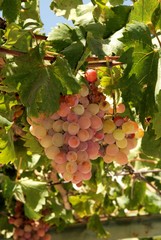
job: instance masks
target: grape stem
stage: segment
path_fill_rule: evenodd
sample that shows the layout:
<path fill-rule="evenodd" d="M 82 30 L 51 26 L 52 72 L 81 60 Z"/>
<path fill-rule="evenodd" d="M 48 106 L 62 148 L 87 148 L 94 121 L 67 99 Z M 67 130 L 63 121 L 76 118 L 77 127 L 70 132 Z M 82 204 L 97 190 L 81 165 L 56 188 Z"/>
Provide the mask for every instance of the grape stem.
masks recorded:
<path fill-rule="evenodd" d="M 17 169 L 17 172 L 15 181 L 18 181 L 20 176 L 20 172 L 22 161 L 22 157 L 20 157 Z"/>
<path fill-rule="evenodd" d="M 52 179 L 53 183 L 55 183 L 54 185 L 56 190 L 60 192 L 61 197 L 62 197 L 65 209 L 70 210 L 71 208 L 71 206 L 68 200 L 67 191 L 64 189 L 62 184 L 60 183 L 58 178 L 56 172 L 53 172 L 52 175 Z M 58 183 L 59 181 L 59 185 Z"/>
<path fill-rule="evenodd" d="M 129 174 L 133 176 L 133 178 L 138 180 L 141 181 L 145 182 L 146 184 L 154 190 L 155 190 L 156 194 L 160 196 L 161 196 L 161 191 L 159 191 L 159 189 L 155 187 L 152 183 L 147 180 L 146 177 L 142 176 L 145 174 L 150 173 L 160 173 L 161 171 L 161 169 L 148 170 L 136 171 L 134 169 L 131 165 L 125 165 L 123 169 L 123 172 L 115 174 L 117 175 L 115 176 L 124 176 L 129 175 Z"/>

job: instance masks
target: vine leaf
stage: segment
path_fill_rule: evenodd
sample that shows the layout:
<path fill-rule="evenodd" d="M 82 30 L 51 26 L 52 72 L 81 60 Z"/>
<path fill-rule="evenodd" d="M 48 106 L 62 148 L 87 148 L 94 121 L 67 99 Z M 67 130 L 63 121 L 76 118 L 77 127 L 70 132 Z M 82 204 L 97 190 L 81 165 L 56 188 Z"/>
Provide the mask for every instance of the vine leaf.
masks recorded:
<path fill-rule="evenodd" d="M 6 164 L 10 162 L 14 162 L 16 158 L 15 153 L 13 139 L 12 135 L 12 131 L 10 130 L 6 132 L 5 129 L 0 129 L 0 163 L 2 164 Z"/>
<path fill-rule="evenodd" d="M 25 197 L 25 204 L 31 208 L 36 212 L 39 212 L 42 208 L 44 204 L 45 206 L 46 201 L 46 197 L 48 197 L 49 193 L 48 191 L 46 182 L 35 181 L 31 179 L 25 178 L 21 178 L 18 182 L 18 183 L 21 187 L 24 195 Z"/>
<path fill-rule="evenodd" d="M 76 1 L 70 0 L 65 0 L 67 1 L 61 0 L 53 0 L 50 6 L 51 10 L 53 10 L 56 15 L 59 16 L 63 16 L 68 19 L 70 15 L 72 9 L 76 8 L 77 6 L 82 4 L 83 3 L 82 0 L 74 0 Z"/>
<path fill-rule="evenodd" d="M 161 89 L 159 93 L 156 97 L 156 99 L 158 108 L 158 112 L 154 114 L 153 121 L 152 119 L 153 126 L 154 132 L 155 130 L 156 139 L 157 139 L 161 138 L 161 123 L 160 125 L 161 121 Z"/>
<path fill-rule="evenodd" d="M 158 4 L 158 0 L 153 0 L 145 1 L 141 0 L 143 1 L 136 1 L 134 5 L 134 7 L 130 15 L 130 22 L 135 21 L 142 22 L 146 24 L 150 22 L 151 22 L 151 18 L 154 11 L 157 8 Z"/>
<path fill-rule="evenodd" d="M 17 18 L 20 12 L 21 8 L 21 0 L 11 0 L 13 1 L 7 0 L 3 0 L 2 6 L 3 12 L 3 16 L 7 19 L 9 23 L 14 22 Z"/>
<path fill-rule="evenodd" d="M 130 103 L 132 107 L 135 107 L 137 113 L 140 117 L 140 120 L 144 126 L 145 117 L 153 115 L 156 110 L 155 99 L 154 92 L 157 79 L 158 62 L 159 56 L 159 52 L 154 50 L 152 45 L 150 32 L 147 26 L 142 23 L 136 22 L 133 24 L 128 24 L 125 31 L 124 30 L 123 36 L 120 40 L 124 45 L 124 52 L 121 56 L 120 61 L 127 64 L 123 77 L 119 80 L 119 85 L 122 91 L 122 96 L 125 102 L 126 103 Z"/>
<path fill-rule="evenodd" d="M 97 233 L 97 236 L 101 238 L 107 238 L 109 237 L 109 233 L 106 231 L 105 230 L 102 224 L 98 215 L 96 214 L 94 214 L 94 215 L 90 217 L 87 224 L 87 228 Z"/>
<path fill-rule="evenodd" d="M 21 99 L 22 103 L 27 107 L 29 115 L 38 115 L 38 113 L 43 112 L 51 114 L 59 109 L 59 103 L 60 95 L 63 94 L 63 95 L 77 93 L 80 87 L 76 80 L 68 63 L 66 60 L 58 56 L 56 60 L 52 65 L 45 65 L 43 61 L 44 53 L 43 47 L 38 45 L 37 47 L 33 49 L 27 54 L 17 59 L 17 67 L 11 67 L 12 71 L 8 71 L 8 76 L 5 80 L 4 83 L 14 91 L 18 91 Z"/>
<path fill-rule="evenodd" d="M 85 50 L 85 31 L 84 31 L 81 29 L 75 29 L 72 27 L 67 26 L 69 25 L 63 24 L 59 24 L 56 28 L 52 30 L 48 37 L 48 40 L 52 46 L 54 51 L 58 52 L 64 55 L 68 61 L 73 70 L 74 69 L 75 69 L 79 60 L 80 60 Z"/>

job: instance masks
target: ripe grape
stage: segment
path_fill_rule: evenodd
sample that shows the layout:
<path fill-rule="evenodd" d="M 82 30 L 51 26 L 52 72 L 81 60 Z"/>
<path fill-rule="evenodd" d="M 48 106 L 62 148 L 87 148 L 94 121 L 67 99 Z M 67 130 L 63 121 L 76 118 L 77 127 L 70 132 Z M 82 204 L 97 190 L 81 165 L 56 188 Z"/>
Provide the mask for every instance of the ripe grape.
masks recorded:
<path fill-rule="evenodd" d="M 78 123 L 81 129 L 87 129 L 91 126 L 91 122 L 90 118 L 91 117 L 85 116 L 84 115 L 80 117 L 78 121 Z"/>
<path fill-rule="evenodd" d="M 127 140 L 128 139 L 124 138 L 120 140 L 118 140 L 117 139 L 116 144 L 119 148 L 123 149 L 126 148 L 128 143 L 127 144 Z"/>
<path fill-rule="evenodd" d="M 80 139 L 76 136 L 70 136 L 68 140 L 68 143 L 71 148 L 77 148 L 78 147 L 80 143 Z"/>
<path fill-rule="evenodd" d="M 92 69 L 88 69 L 85 74 L 85 77 L 88 82 L 92 82 L 91 83 L 96 81 L 97 79 L 97 74 L 96 70 Z"/>
<path fill-rule="evenodd" d="M 41 139 L 39 140 L 41 141 L 39 141 L 42 147 L 47 148 L 51 146 L 52 146 L 52 137 L 50 135 L 46 135 Z"/>
<path fill-rule="evenodd" d="M 95 103 L 92 103 L 87 106 L 87 110 L 93 115 L 96 115 L 99 111 L 99 105 Z"/>
<path fill-rule="evenodd" d="M 54 161 L 59 164 L 65 163 L 67 160 L 65 152 L 60 151 L 56 156 L 55 155 Z"/>
<path fill-rule="evenodd" d="M 89 134 L 88 130 L 84 129 L 80 129 L 77 135 L 80 141 L 83 142 L 87 142 L 85 141 L 89 140 Z"/>
<path fill-rule="evenodd" d="M 79 124 L 75 122 L 71 122 L 70 124 L 69 122 L 68 129 L 67 130 L 70 135 L 75 135 L 79 132 L 80 126 Z"/>
<path fill-rule="evenodd" d="M 116 128 L 118 129 L 114 130 L 113 135 L 114 138 L 119 141 L 123 139 L 124 139 L 125 135 L 125 134 L 122 129 Z"/>
<path fill-rule="evenodd" d="M 54 146 L 59 147 L 63 146 L 64 142 L 64 137 L 62 133 L 56 133 L 58 132 L 54 133 L 53 138 L 52 136 L 52 141 Z"/>
<path fill-rule="evenodd" d="M 78 115 L 78 116 L 83 114 L 84 113 L 84 109 L 83 105 L 79 104 L 74 107 L 72 109 L 75 114 Z"/>
<path fill-rule="evenodd" d="M 117 105 L 116 110 L 117 113 L 124 113 L 125 111 L 125 105 L 122 103 L 121 103 Z"/>
<path fill-rule="evenodd" d="M 77 160 L 77 153 L 74 151 L 68 151 L 66 155 L 66 157 L 68 161 L 72 161 L 72 162 Z"/>
<path fill-rule="evenodd" d="M 103 126 L 103 124 L 101 118 L 100 118 L 96 115 L 95 115 L 91 117 L 91 128 L 97 131 L 101 130 Z"/>
<path fill-rule="evenodd" d="M 44 136 L 45 138 L 45 136 L 47 132 L 45 128 L 43 126 L 39 125 L 32 125 L 31 124 L 30 129 L 31 134 L 39 139 L 42 139 Z"/>
<path fill-rule="evenodd" d="M 103 129 L 104 133 L 109 133 L 107 134 L 113 133 L 113 132 L 116 128 L 116 126 L 114 122 L 112 121 L 114 120 L 108 119 L 104 121 L 103 125 Z"/>
<path fill-rule="evenodd" d="M 116 155 L 119 151 L 119 147 L 118 149 L 117 145 L 113 144 L 109 145 L 106 147 L 106 154 L 110 156 L 116 156 Z"/>

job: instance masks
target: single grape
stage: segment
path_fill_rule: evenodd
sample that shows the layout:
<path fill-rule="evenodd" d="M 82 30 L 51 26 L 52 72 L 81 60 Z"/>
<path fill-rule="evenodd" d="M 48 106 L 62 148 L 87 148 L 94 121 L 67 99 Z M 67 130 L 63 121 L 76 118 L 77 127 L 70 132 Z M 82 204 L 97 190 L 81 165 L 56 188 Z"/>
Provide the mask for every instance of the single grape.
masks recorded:
<path fill-rule="evenodd" d="M 80 141 L 83 142 L 87 142 L 85 141 L 89 140 L 89 134 L 88 130 L 84 129 L 80 129 L 77 135 Z"/>
<path fill-rule="evenodd" d="M 108 119 L 104 121 L 103 125 L 103 129 L 104 133 L 109 133 L 107 134 L 113 133 L 113 132 L 116 128 L 116 126 L 114 122 L 110 119 Z"/>
<path fill-rule="evenodd" d="M 110 156 L 106 154 L 103 158 L 104 162 L 106 163 L 110 163 L 114 161 L 114 157 Z"/>
<path fill-rule="evenodd" d="M 117 105 L 116 108 L 116 112 L 119 113 L 124 113 L 125 111 L 125 105 L 122 103 L 121 103 Z"/>
<path fill-rule="evenodd" d="M 87 85 L 83 84 L 81 87 L 81 89 L 79 91 L 80 95 L 84 98 L 89 95 L 89 89 Z"/>
<path fill-rule="evenodd" d="M 53 126 L 52 126 L 54 131 L 57 132 L 61 132 L 63 129 L 63 125 L 64 121 L 60 119 L 58 120 L 57 120 L 53 122 Z"/>
<path fill-rule="evenodd" d="M 114 144 L 110 144 L 112 145 L 108 145 L 106 148 L 106 154 L 110 156 L 117 156 L 115 155 L 119 152 L 119 148 Z"/>
<path fill-rule="evenodd" d="M 68 161 L 72 161 L 72 162 L 77 160 L 77 153 L 74 151 L 68 151 L 66 155 L 66 157 Z"/>
<path fill-rule="evenodd" d="M 91 167 L 91 162 L 88 160 L 84 161 L 86 160 L 82 161 L 78 164 L 78 168 L 79 172 L 86 174 L 87 173 L 91 171 L 92 165 Z"/>
<path fill-rule="evenodd" d="M 99 111 L 99 105 L 95 103 L 91 103 L 87 106 L 87 110 L 93 115 L 96 115 Z"/>
<path fill-rule="evenodd" d="M 101 118 L 100 118 L 96 115 L 95 115 L 91 117 L 91 128 L 97 131 L 101 130 L 103 126 L 103 124 Z"/>
<path fill-rule="evenodd" d="M 58 132 L 54 133 L 54 134 L 52 138 L 52 142 L 54 146 L 59 147 L 63 146 L 64 142 L 64 137 L 62 133 L 56 133 Z"/>
<path fill-rule="evenodd" d="M 47 148 L 45 148 L 45 152 L 46 156 L 50 159 L 54 159 L 56 155 L 60 152 L 59 148 L 53 145 Z"/>
<path fill-rule="evenodd" d="M 52 146 L 52 136 L 48 135 L 46 135 L 41 139 L 39 141 L 42 147 L 47 148 L 51 146 Z"/>
<path fill-rule="evenodd" d="M 137 132 L 138 130 L 138 126 L 136 122 L 130 120 L 128 121 L 124 123 L 123 122 L 122 129 L 125 134 L 132 134 Z"/>
<path fill-rule="evenodd" d="M 83 105 L 81 104 L 80 104 L 76 105 L 76 106 L 72 108 L 72 111 L 77 115 L 83 115 L 84 111 L 85 111 Z"/>
<path fill-rule="evenodd" d="M 77 148 L 78 147 L 80 143 L 80 139 L 76 136 L 70 136 L 68 140 L 68 145 L 72 148 Z"/>
<path fill-rule="evenodd" d="M 67 129 L 69 134 L 72 135 L 76 135 L 79 131 L 80 127 L 79 123 L 74 122 L 70 122 L 72 123 L 69 123 L 68 128 L 69 129 Z"/>
<path fill-rule="evenodd" d="M 85 116 L 84 115 L 80 117 L 78 121 L 78 123 L 81 129 L 87 129 L 91 126 L 91 122 L 90 118 L 91 117 Z"/>
<path fill-rule="evenodd" d="M 127 155 L 123 152 L 119 151 L 115 157 L 115 160 L 118 164 L 123 165 L 127 164 L 128 163 L 128 159 Z"/>
<path fill-rule="evenodd" d="M 126 138 L 124 138 L 120 140 L 116 140 L 116 144 L 119 148 L 123 149 L 127 147 L 128 143 Z"/>
<path fill-rule="evenodd" d="M 62 152 L 60 152 L 55 156 L 54 161 L 59 164 L 65 163 L 67 161 L 66 154 L 67 153 L 60 151 Z"/>
<path fill-rule="evenodd" d="M 105 134 L 104 137 L 104 143 L 107 144 L 111 144 L 115 143 L 116 139 L 114 137 L 112 133 L 110 134 Z"/>
<path fill-rule="evenodd" d="M 71 174 L 74 174 L 77 170 L 78 166 L 76 162 L 77 161 L 71 161 L 73 162 L 69 161 L 71 162 L 67 162 L 66 167 L 66 171 Z"/>
<path fill-rule="evenodd" d="M 45 128 L 43 126 L 39 125 L 31 125 L 29 131 L 30 129 L 31 134 L 39 139 L 41 139 L 45 136 L 47 132 Z"/>
<path fill-rule="evenodd" d="M 97 74 L 96 70 L 92 69 L 88 69 L 85 73 L 85 77 L 87 81 L 92 83 L 93 82 L 97 81 Z"/>
<path fill-rule="evenodd" d="M 60 102 L 59 111 L 58 109 L 57 114 L 61 117 L 66 117 L 70 112 L 71 111 L 69 105 L 68 107 L 67 103 L 63 102 L 61 104 Z"/>
<path fill-rule="evenodd" d="M 87 161 L 89 158 L 88 153 L 85 151 L 78 151 L 77 154 L 77 163 L 84 162 L 82 161 Z"/>
<path fill-rule="evenodd" d="M 118 129 L 120 128 L 116 129 L 115 129 L 113 133 L 113 136 L 115 139 L 120 141 L 120 140 L 124 139 L 125 135 L 125 134 L 122 129 Z"/>

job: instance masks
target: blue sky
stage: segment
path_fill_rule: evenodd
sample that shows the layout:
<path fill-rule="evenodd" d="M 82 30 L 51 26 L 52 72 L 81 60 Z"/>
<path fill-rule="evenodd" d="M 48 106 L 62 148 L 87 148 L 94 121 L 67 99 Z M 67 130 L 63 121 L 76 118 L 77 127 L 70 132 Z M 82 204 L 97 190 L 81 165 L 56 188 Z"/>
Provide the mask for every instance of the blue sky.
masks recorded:
<path fill-rule="evenodd" d="M 62 22 L 66 22 L 66 21 L 63 17 L 59 17 L 55 16 L 54 12 L 50 10 L 50 5 L 52 0 L 40 0 L 40 12 L 42 21 L 44 24 L 44 30 L 45 34 L 48 34 L 54 26 L 55 27 L 58 23 Z M 126 4 L 130 4 L 131 2 L 131 0 L 126 0 L 125 2 Z M 85 4 L 86 3 L 90 2 L 90 0 L 84 0 Z"/>

